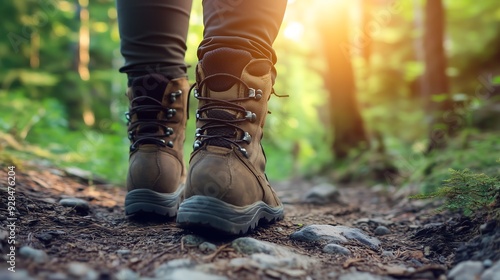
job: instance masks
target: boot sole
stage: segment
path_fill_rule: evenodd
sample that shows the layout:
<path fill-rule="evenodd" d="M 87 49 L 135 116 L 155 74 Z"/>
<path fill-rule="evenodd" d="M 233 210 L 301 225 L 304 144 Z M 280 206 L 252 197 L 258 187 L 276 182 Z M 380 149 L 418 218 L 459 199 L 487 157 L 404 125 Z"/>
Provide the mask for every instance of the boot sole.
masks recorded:
<path fill-rule="evenodd" d="M 159 215 L 159 216 L 174 217 L 177 213 L 179 205 L 183 197 L 183 186 L 180 186 L 176 192 L 172 193 L 160 193 L 147 189 L 136 189 L 128 192 L 125 198 L 125 213 L 127 216 L 131 216 L 143 214 L 149 214 L 153 213 Z"/>
<path fill-rule="evenodd" d="M 265 222 L 270 223 L 284 218 L 283 206 L 272 207 L 261 201 L 255 203 L 251 205 L 243 207 L 235 206 L 212 197 L 196 195 L 187 199 L 180 205 L 176 222 L 180 227 L 195 230 L 213 230 L 224 234 L 233 235 L 243 235 L 255 229 L 260 223 Z"/>

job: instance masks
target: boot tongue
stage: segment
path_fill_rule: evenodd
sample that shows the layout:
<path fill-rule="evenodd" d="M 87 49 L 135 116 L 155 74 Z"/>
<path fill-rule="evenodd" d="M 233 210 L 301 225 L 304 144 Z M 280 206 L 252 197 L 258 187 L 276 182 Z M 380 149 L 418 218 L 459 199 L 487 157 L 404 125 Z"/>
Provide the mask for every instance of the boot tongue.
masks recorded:
<path fill-rule="evenodd" d="M 215 135 L 222 136 L 226 138 L 234 139 L 236 135 L 235 129 L 229 126 L 224 126 L 226 127 L 214 128 L 209 129 L 206 131 L 206 135 Z M 226 111 L 222 110 L 218 110 L 214 109 L 215 110 L 210 110 L 206 113 L 208 118 L 215 118 L 221 120 L 233 120 L 235 119 L 234 115 Z M 230 142 L 224 140 L 220 138 L 209 139 L 206 141 L 208 145 L 210 145 L 222 147 L 231 148 Z"/>
<path fill-rule="evenodd" d="M 233 75 L 240 78 L 244 68 L 250 62 L 252 58 L 251 54 L 247 51 L 228 48 L 220 48 L 206 53 L 203 57 L 202 63 L 204 72 L 206 76 L 222 73 Z M 207 86 L 210 90 L 220 92 L 229 90 L 237 81 L 233 79 L 223 76 L 215 77 L 207 81 Z"/>
<path fill-rule="evenodd" d="M 152 100 L 147 98 L 141 99 L 134 101 L 131 105 L 132 108 L 138 105 L 157 105 L 161 104 L 163 97 L 164 92 L 166 87 L 169 82 L 167 78 L 162 75 L 158 74 L 153 74 L 139 77 L 133 79 L 131 84 L 132 94 L 132 98 L 136 98 L 142 96 L 150 96 L 161 103 L 157 103 Z M 157 120 L 158 116 L 159 110 L 157 111 L 141 111 L 137 112 L 137 116 L 138 120 L 142 121 L 147 120 Z M 138 129 L 138 133 L 156 133 L 159 128 L 157 125 L 141 125 Z"/>

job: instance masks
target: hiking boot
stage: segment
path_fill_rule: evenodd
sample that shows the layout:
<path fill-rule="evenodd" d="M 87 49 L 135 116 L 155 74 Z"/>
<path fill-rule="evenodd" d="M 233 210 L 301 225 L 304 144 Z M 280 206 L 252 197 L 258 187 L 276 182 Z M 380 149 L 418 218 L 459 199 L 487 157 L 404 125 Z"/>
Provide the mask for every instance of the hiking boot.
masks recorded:
<path fill-rule="evenodd" d="M 186 78 L 181 78 L 168 81 L 164 76 L 153 74 L 133 80 L 132 84 L 127 93 L 130 103 L 129 111 L 126 115 L 128 120 L 128 132 L 131 145 L 127 181 L 128 192 L 125 199 L 125 215 L 155 213 L 162 216 L 172 217 L 176 215 L 178 206 L 182 199 L 186 175 L 186 170 L 183 160 L 183 145 L 185 138 L 185 130 L 187 115 L 187 103 L 189 91 L 189 85 Z"/>
<path fill-rule="evenodd" d="M 185 191 L 185 200 L 181 203 L 177 217 L 177 222 L 180 226 L 193 229 L 206 228 L 229 234 L 244 234 L 253 229 L 262 221 L 271 222 L 283 218 L 283 206 L 269 183 L 265 174 L 266 159 L 260 141 L 263 135 L 263 128 L 267 110 L 267 103 L 272 91 L 271 62 L 266 59 L 254 59 L 247 51 L 222 48 L 207 53 L 197 67 L 197 84 L 193 94 L 199 101 L 198 109 L 196 113 L 196 138 L 191 156 Z"/>

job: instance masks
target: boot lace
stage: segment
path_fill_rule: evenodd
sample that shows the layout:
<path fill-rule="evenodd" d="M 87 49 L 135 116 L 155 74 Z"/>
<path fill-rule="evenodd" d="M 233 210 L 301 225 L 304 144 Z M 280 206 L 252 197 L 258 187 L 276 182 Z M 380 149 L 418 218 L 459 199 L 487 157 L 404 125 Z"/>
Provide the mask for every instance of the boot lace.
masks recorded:
<path fill-rule="evenodd" d="M 174 129 L 167 124 L 174 124 L 178 122 L 171 119 L 176 115 L 176 109 L 170 108 L 163 106 L 161 102 L 150 96 L 137 96 L 130 101 L 131 109 L 125 113 L 128 127 L 128 138 L 132 143 L 130 146 L 130 151 L 135 151 L 138 147 L 139 144 L 150 143 L 165 147 L 173 148 L 173 141 L 167 141 L 163 138 L 169 137 L 175 133 Z M 169 94 L 169 102 L 174 103 L 182 93 L 181 89 Z M 161 111 L 164 113 L 164 117 L 159 119 L 158 115 Z M 132 117 L 137 114 L 137 119 L 132 122 Z"/>
<path fill-rule="evenodd" d="M 194 97 L 201 101 L 205 101 L 207 103 L 197 109 L 196 114 L 196 119 L 206 123 L 196 130 L 196 139 L 193 146 L 195 151 L 205 144 L 209 144 L 213 145 L 218 142 L 217 146 L 231 147 L 233 145 L 248 159 L 248 153 L 246 149 L 241 146 L 244 144 L 250 144 L 252 140 L 252 136 L 237 125 L 244 122 L 254 122 L 258 119 L 255 113 L 246 109 L 237 103 L 253 100 L 259 101 L 263 96 L 262 90 L 249 87 L 242 79 L 233 75 L 224 73 L 219 73 L 205 77 L 198 85 L 193 85 Z M 198 89 L 202 87 L 208 80 L 222 76 L 235 80 L 235 82 L 242 84 L 247 90 L 247 97 L 239 98 L 225 100 L 209 97 L 204 97 L 199 94 Z M 240 139 L 236 138 L 239 131 L 242 136 Z M 228 113 L 228 111 L 233 112 L 235 114 Z"/>

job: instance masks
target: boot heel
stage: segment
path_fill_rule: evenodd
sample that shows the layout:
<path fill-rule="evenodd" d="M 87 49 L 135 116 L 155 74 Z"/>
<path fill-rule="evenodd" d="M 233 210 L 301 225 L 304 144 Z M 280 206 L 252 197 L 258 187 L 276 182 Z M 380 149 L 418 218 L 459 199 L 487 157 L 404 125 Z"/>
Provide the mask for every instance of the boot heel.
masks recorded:
<path fill-rule="evenodd" d="M 125 200 L 125 214 L 129 216 L 141 213 L 154 213 L 162 216 L 173 217 L 177 214 L 178 207 L 182 199 L 183 187 L 179 187 L 176 192 L 169 194 L 160 193 L 147 189 L 136 189 L 127 193 Z"/>

